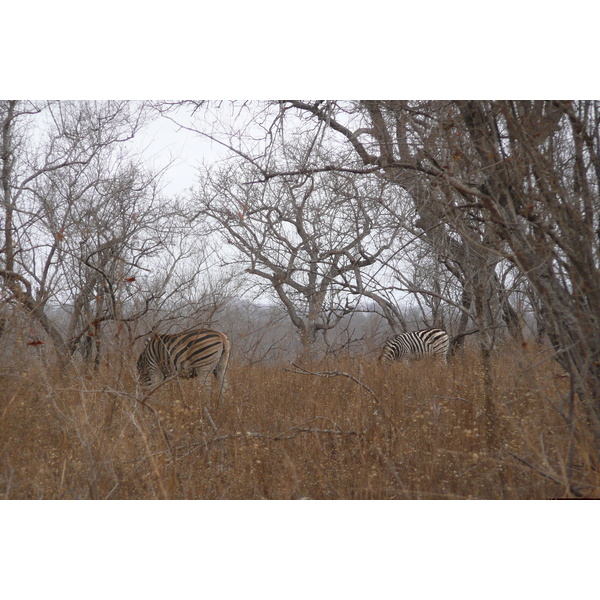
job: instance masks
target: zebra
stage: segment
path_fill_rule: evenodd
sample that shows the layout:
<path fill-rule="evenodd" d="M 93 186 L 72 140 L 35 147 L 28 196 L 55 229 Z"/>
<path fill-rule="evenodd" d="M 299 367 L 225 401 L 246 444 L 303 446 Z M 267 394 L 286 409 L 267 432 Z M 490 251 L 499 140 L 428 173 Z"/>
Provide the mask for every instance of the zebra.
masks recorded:
<path fill-rule="evenodd" d="M 230 355 L 230 343 L 226 334 L 215 330 L 205 329 L 196 329 L 173 334 L 155 335 L 147 340 L 146 346 L 138 358 L 137 367 L 141 382 L 144 387 L 150 387 L 161 383 L 170 377 L 191 378 L 201 376 L 203 384 L 206 388 L 210 387 L 209 381 L 211 372 L 219 384 L 220 392 L 228 389 L 225 377 Z"/>
<path fill-rule="evenodd" d="M 402 360 L 407 363 L 410 358 L 420 358 L 424 356 L 438 356 L 443 357 L 446 363 L 449 346 L 449 336 L 444 330 L 438 329 L 426 329 L 418 331 L 401 334 L 393 336 L 387 339 L 383 347 L 379 357 L 379 361 L 384 362 L 389 362 L 397 360 Z"/>

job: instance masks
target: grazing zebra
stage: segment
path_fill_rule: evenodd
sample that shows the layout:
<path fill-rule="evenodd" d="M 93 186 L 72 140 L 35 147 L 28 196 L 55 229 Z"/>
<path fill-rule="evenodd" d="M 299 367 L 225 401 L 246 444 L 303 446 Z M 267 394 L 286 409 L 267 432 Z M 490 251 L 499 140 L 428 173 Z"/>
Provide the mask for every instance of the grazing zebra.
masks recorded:
<path fill-rule="evenodd" d="M 420 358 L 424 356 L 442 356 L 447 363 L 447 355 L 449 347 L 449 337 L 447 333 L 440 329 L 427 329 L 423 330 L 396 335 L 387 339 L 382 349 L 379 360 L 389 362 L 396 360 L 401 360 L 408 362 L 410 358 Z"/>
<path fill-rule="evenodd" d="M 224 390 L 227 386 L 225 377 L 230 355 L 230 344 L 226 335 L 218 331 L 206 329 L 198 329 L 175 334 L 155 335 L 148 339 L 145 347 L 138 359 L 137 366 L 141 382 L 146 387 L 159 384 L 169 377 L 192 378 L 201 376 L 203 385 L 208 388 L 211 372 L 219 384 L 220 390 Z"/>

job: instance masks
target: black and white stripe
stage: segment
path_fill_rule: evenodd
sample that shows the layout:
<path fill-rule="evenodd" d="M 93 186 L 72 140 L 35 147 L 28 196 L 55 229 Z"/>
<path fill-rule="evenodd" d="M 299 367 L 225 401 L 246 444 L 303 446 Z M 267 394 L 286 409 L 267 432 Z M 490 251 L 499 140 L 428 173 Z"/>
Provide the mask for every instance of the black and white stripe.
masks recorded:
<path fill-rule="evenodd" d="M 388 362 L 398 360 L 402 360 L 407 361 L 412 358 L 420 358 L 424 356 L 438 356 L 443 357 L 446 362 L 449 345 L 449 337 L 447 333 L 440 329 L 426 329 L 423 330 L 396 335 L 387 339 L 382 349 L 379 360 Z"/>
<path fill-rule="evenodd" d="M 204 386 L 208 388 L 211 374 L 213 374 L 222 391 L 227 386 L 225 376 L 229 360 L 230 344 L 226 335 L 218 331 L 206 329 L 200 329 L 173 334 L 155 335 L 148 340 L 144 349 L 140 355 L 137 364 L 140 379 L 143 385 L 148 386 L 156 385 L 171 377 L 189 378 L 200 377 Z"/>

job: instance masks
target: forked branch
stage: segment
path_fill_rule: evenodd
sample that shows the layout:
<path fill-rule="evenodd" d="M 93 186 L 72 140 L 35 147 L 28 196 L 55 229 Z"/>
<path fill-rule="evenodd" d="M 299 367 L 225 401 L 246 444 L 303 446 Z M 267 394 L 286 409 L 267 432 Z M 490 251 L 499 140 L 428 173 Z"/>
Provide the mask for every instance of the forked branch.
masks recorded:
<path fill-rule="evenodd" d="M 377 406 L 374 416 L 379 415 L 384 417 L 396 428 L 396 424 L 386 412 L 380 399 L 374 391 L 367 385 L 350 373 L 339 371 L 328 371 L 316 372 L 310 371 L 299 366 L 294 363 L 289 363 L 295 368 L 293 369 L 286 368 L 285 370 L 289 372 L 305 375 L 310 375 L 328 378 L 341 376 L 349 379 L 368 392 Z"/>

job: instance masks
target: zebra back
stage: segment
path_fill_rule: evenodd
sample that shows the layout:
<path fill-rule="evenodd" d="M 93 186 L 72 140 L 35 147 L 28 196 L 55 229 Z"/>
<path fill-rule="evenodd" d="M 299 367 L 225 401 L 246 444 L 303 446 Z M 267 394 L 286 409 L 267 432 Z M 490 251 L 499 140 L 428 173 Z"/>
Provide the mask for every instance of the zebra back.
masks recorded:
<path fill-rule="evenodd" d="M 137 366 L 142 384 L 147 387 L 161 382 L 170 377 L 191 378 L 200 376 L 206 386 L 212 372 L 223 390 L 226 386 L 225 376 L 229 360 L 230 350 L 230 344 L 226 334 L 215 330 L 205 329 L 199 329 L 173 334 L 155 335 L 148 340 L 144 349 L 138 359 Z"/>
<path fill-rule="evenodd" d="M 393 336 L 387 339 L 382 349 L 379 359 L 381 361 L 389 362 L 403 359 L 407 361 L 411 358 L 420 358 L 424 356 L 442 356 L 446 362 L 449 345 L 449 336 L 444 330 L 438 329 L 426 329 L 418 331 L 405 333 Z"/>

